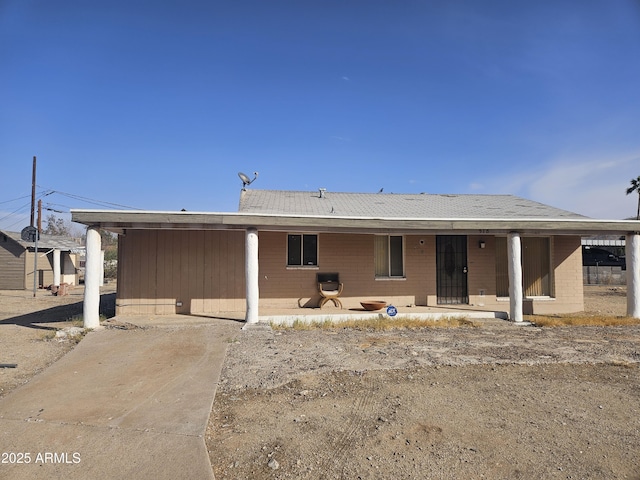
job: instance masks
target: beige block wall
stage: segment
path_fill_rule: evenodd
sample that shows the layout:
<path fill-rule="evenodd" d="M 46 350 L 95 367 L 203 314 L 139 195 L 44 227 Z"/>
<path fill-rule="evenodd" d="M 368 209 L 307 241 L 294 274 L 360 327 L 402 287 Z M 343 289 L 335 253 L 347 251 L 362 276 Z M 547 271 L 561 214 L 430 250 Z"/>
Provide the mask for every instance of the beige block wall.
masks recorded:
<path fill-rule="evenodd" d="M 541 314 L 581 312 L 584 308 L 583 293 L 581 240 L 579 236 L 555 236 L 551 240 L 552 294 L 549 298 L 535 298 L 526 300 L 524 308 L 526 314 Z M 468 250 L 469 272 L 469 304 L 487 307 L 508 312 L 509 308 L 508 298 L 500 299 L 496 298 L 495 268 L 495 238 L 491 236 L 469 236 Z M 480 240 L 485 240 L 485 249 L 480 249 L 478 245 Z M 480 289 L 485 290 L 485 297 L 480 296 Z"/>
<path fill-rule="evenodd" d="M 489 305 L 499 305 L 496 298 L 495 261 L 495 237 L 487 235 L 468 235 L 467 240 L 467 286 L 470 305 L 484 306 Z M 431 245 L 430 251 L 431 263 L 429 271 L 432 272 L 432 280 L 428 284 L 433 287 L 428 289 L 427 306 L 437 306 L 436 272 L 436 259 L 435 246 L 436 236 L 428 237 L 428 245 Z M 480 248 L 480 241 L 484 242 L 484 248 Z M 499 309 L 504 309 L 502 304 Z"/>
<path fill-rule="evenodd" d="M 376 279 L 374 269 L 374 236 L 361 234 L 335 234 L 327 233 L 319 234 L 318 243 L 318 268 L 300 267 L 286 267 L 286 253 L 287 233 L 275 232 L 259 232 L 260 289 L 260 305 L 267 307 L 279 307 L 288 308 L 317 306 L 319 298 L 316 280 L 317 273 L 338 272 L 344 288 L 341 298 L 344 308 L 361 308 L 360 301 L 369 300 L 380 300 L 399 305 L 425 305 L 428 293 L 435 292 L 435 238 L 427 236 L 406 236 L 404 246 L 406 279 Z"/>
<path fill-rule="evenodd" d="M 584 310 L 581 238 L 577 236 L 558 236 L 553 238 L 551 260 L 554 271 L 553 283 L 554 298 L 551 300 L 533 299 L 533 313 L 538 314 L 567 313 L 579 312 Z"/>
<path fill-rule="evenodd" d="M 246 309 L 244 275 L 245 235 L 244 231 L 206 231 L 142 230 L 129 232 L 119 238 L 119 256 L 117 314 L 153 314 L 238 312 Z M 398 306 L 417 305 L 437 306 L 435 235 L 406 235 L 404 245 L 405 279 L 377 280 L 374 274 L 374 235 L 321 233 L 318 238 L 318 268 L 294 268 L 286 266 L 287 232 L 259 232 L 259 269 L 260 307 L 273 308 L 316 307 L 319 300 L 316 281 L 317 273 L 338 272 L 344 287 L 341 299 L 345 309 L 360 308 L 360 300 L 382 300 Z M 580 237 L 555 237 L 552 243 L 552 259 L 555 281 L 555 298 L 534 300 L 534 313 L 567 312 L 583 310 Z M 468 240 L 468 280 L 469 304 L 508 311 L 509 303 L 496 299 L 495 267 L 495 238 L 487 235 L 469 235 Z M 485 242 L 485 248 L 478 247 L 481 240 Z"/>
<path fill-rule="evenodd" d="M 580 236 L 558 236 L 551 239 L 552 289 L 553 293 L 550 298 L 538 298 L 527 300 L 525 307 L 526 313 L 542 314 L 579 312 L 584 309 L 583 293 L 581 241 Z M 467 247 L 468 261 L 468 282 L 469 304 L 501 311 L 509 311 L 509 298 L 497 299 L 496 294 L 496 286 L 495 237 L 488 235 L 469 235 Z M 433 306 L 438 304 L 435 290 L 428 298 L 428 305 Z M 479 245 L 480 240 L 485 242 L 485 248 L 481 249 Z"/>
<path fill-rule="evenodd" d="M 496 305 L 496 272 L 495 249 L 495 237 L 483 235 L 470 235 L 468 238 L 467 250 L 468 272 L 467 278 L 468 282 L 469 304 L 472 305 L 484 306 L 492 304 Z M 480 248 L 480 242 L 484 242 L 484 248 Z"/>

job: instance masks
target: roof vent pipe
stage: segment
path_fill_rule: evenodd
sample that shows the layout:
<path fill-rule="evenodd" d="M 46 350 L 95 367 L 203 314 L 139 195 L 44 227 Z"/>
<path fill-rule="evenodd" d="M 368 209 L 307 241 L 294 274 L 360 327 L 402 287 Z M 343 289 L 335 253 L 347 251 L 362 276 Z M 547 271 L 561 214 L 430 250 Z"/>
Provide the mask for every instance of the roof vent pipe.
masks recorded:
<path fill-rule="evenodd" d="M 319 188 L 319 198 L 325 198 L 325 196 L 326 188 Z"/>

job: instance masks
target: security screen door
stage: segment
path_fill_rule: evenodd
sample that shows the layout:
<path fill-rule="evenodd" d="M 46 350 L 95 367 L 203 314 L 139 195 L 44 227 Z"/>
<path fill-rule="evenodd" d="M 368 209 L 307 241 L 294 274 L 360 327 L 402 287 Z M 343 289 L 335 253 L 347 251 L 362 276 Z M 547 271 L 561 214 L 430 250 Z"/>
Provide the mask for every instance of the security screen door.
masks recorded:
<path fill-rule="evenodd" d="M 436 237 L 436 259 L 437 281 L 437 304 L 468 304 L 467 265 L 467 237 L 463 235 L 442 235 Z"/>

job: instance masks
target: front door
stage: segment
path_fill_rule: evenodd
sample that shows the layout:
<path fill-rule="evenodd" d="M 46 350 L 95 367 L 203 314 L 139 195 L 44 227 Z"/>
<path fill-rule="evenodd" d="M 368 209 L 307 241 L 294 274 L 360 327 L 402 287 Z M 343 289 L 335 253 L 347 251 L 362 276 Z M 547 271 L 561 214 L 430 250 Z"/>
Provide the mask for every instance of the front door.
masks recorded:
<path fill-rule="evenodd" d="M 441 235 L 436 237 L 436 259 L 437 281 L 437 304 L 468 304 L 467 269 L 467 237 L 463 235 Z"/>

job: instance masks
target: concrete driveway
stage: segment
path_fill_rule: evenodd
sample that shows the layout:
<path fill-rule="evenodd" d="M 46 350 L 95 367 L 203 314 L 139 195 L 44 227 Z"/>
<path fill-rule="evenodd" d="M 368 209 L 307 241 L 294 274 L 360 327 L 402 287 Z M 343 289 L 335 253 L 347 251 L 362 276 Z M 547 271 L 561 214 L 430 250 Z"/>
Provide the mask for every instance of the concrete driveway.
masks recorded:
<path fill-rule="evenodd" d="M 228 320 L 204 319 L 185 322 L 182 316 L 183 325 L 154 326 L 148 320 L 143 329 L 102 329 L 88 333 L 78 346 L 57 362 L 0 401 L 0 478 L 7 479 L 212 479 L 213 475 L 205 443 L 204 436 L 227 346 L 240 331 L 242 323 Z"/>

